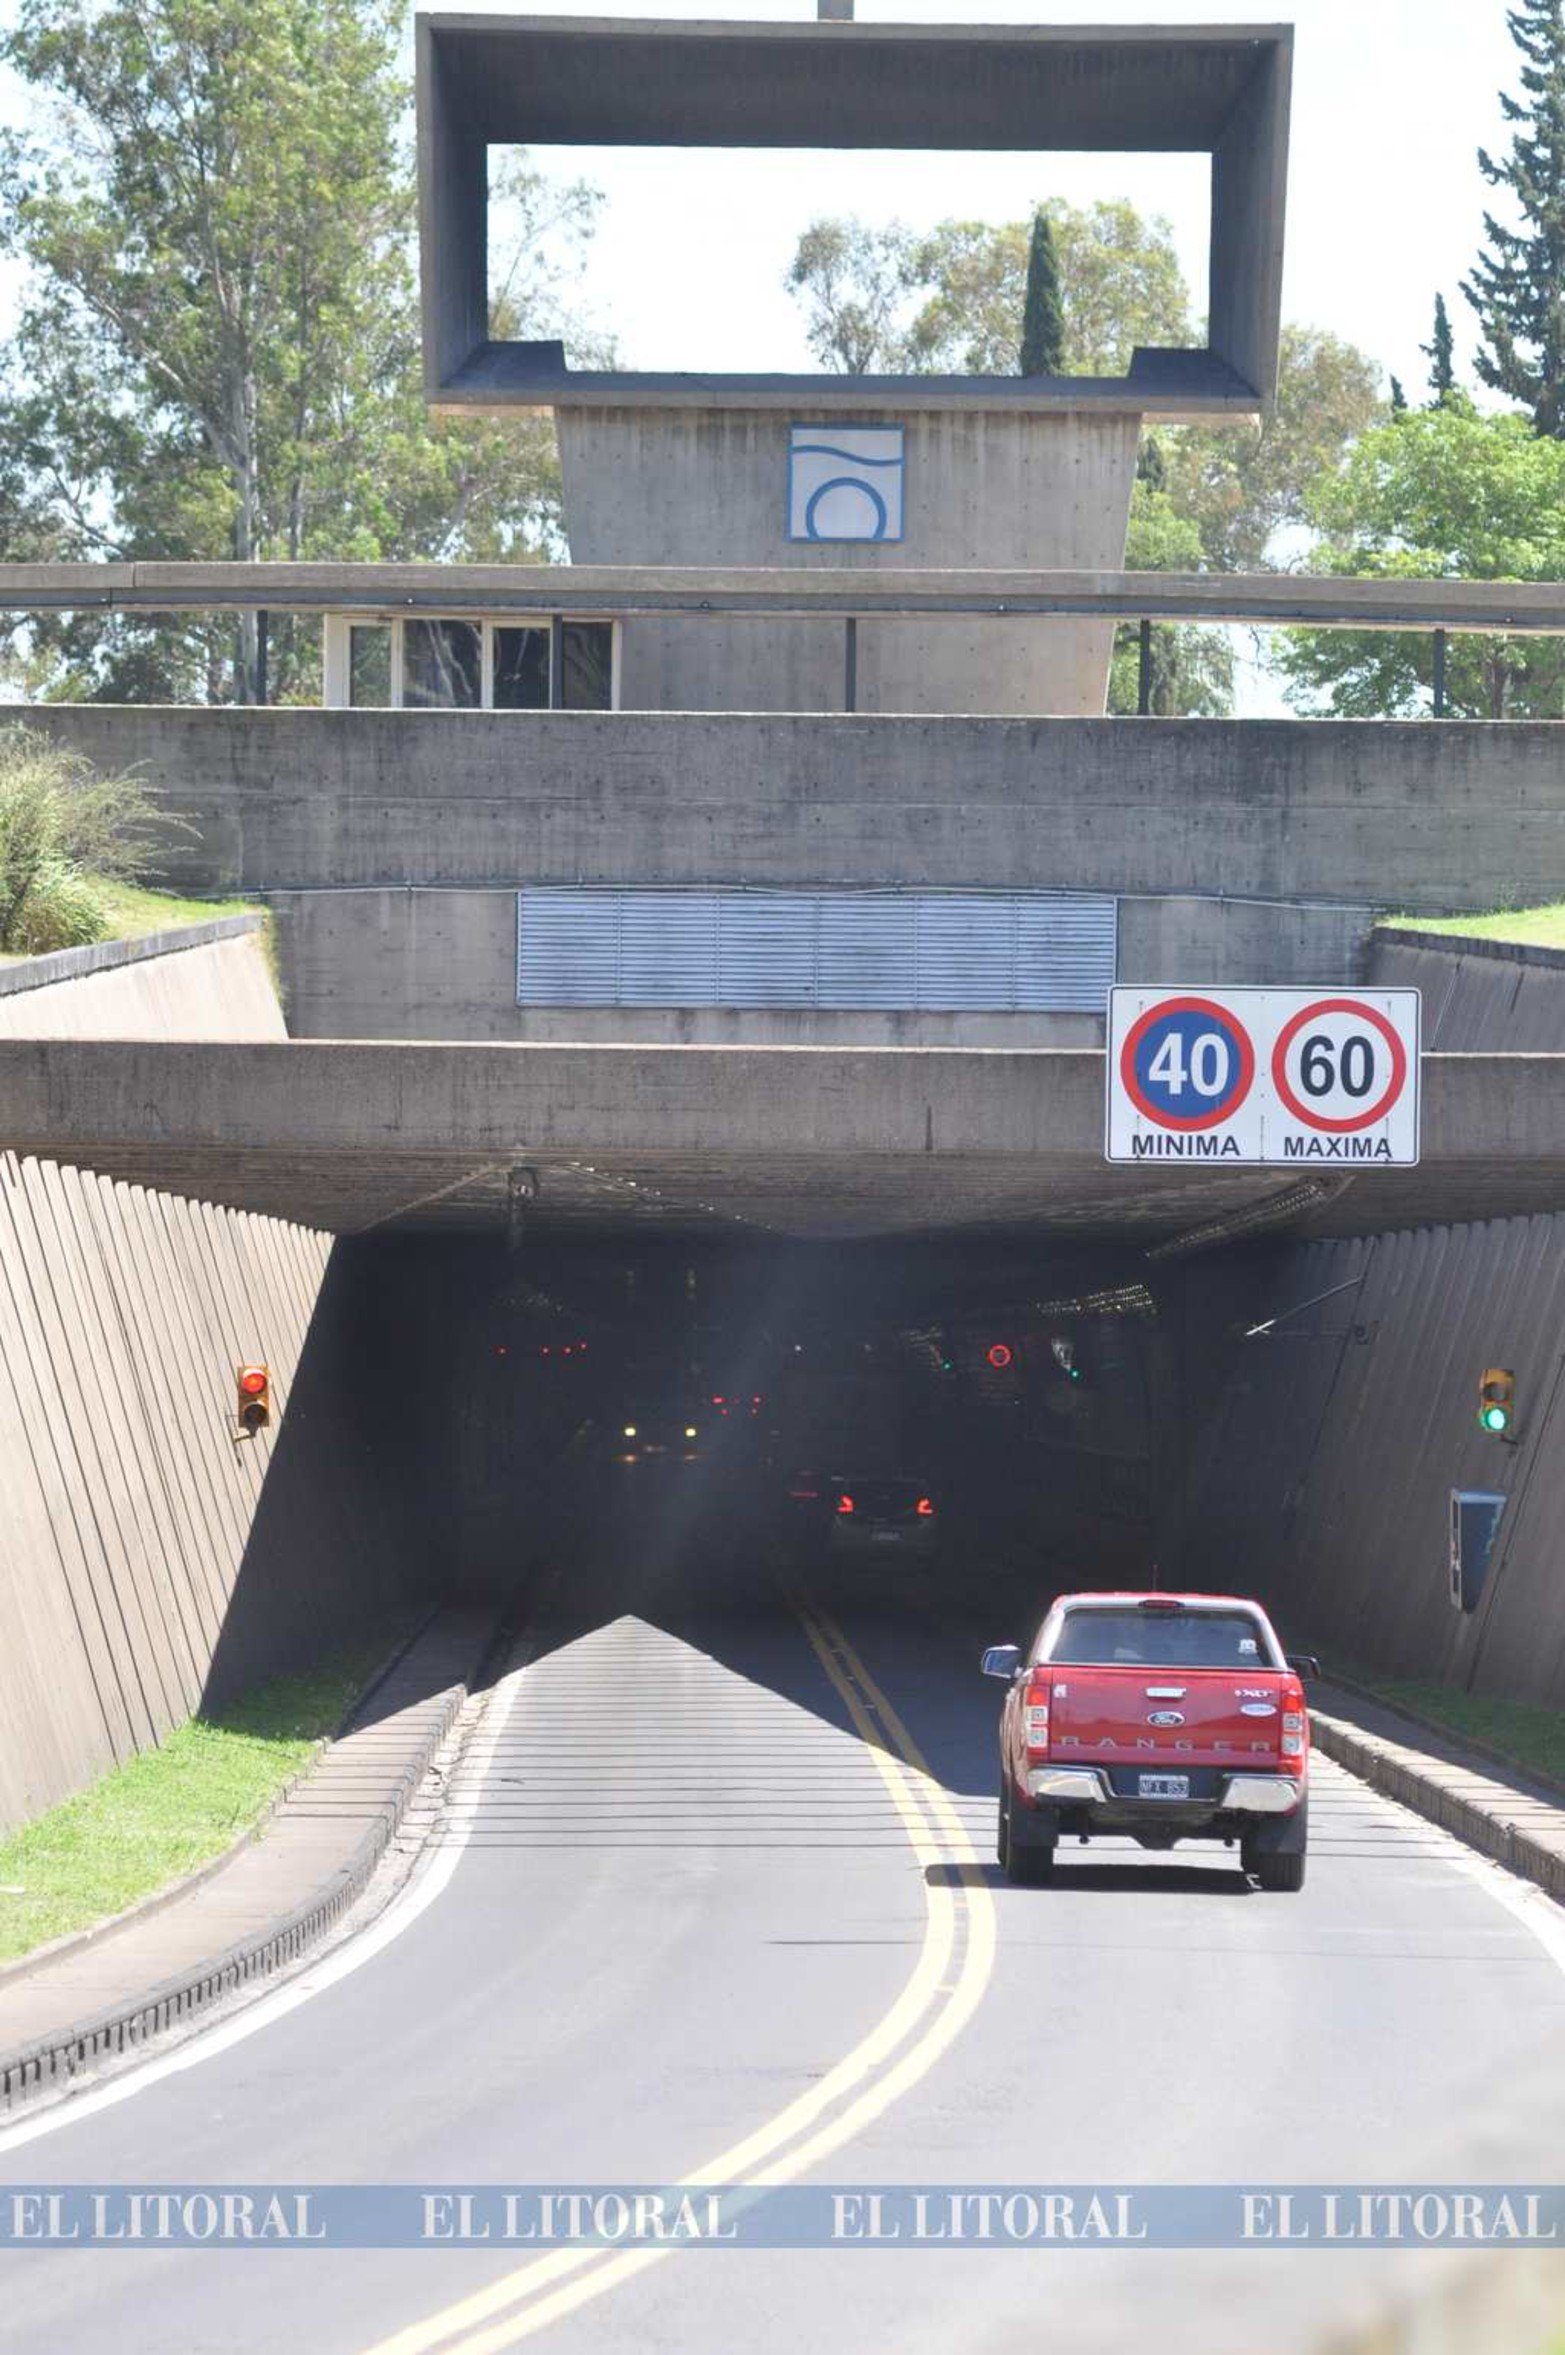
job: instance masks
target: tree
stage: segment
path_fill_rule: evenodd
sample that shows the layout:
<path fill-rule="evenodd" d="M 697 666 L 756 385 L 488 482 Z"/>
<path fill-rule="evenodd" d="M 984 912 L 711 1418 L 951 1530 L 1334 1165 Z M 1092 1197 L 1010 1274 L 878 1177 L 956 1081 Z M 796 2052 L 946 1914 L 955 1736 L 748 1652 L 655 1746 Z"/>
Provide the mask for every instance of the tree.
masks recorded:
<path fill-rule="evenodd" d="M 1232 708 L 1234 666 L 1231 640 L 1222 629 L 1180 624 L 1155 624 L 1151 633 L 1151 711 L 1160 716 L 1224 717 Z M 1126 569 L 1136 571 L 1195 571 L 1203 568 L 1203 552 L 1196 524 L 1176 512 L 1162 482 L 1165 464 L 1161 437 L 1151 433 L 1143 443 L 1132 498 L 1125 561 Z M 1139 710 L 1140 632 L 1129 625 L 1116 632 L 1109 684 L 1108 710 L 1115 715 L 1135 714 Z"/>
<path fill-rule="evenodd" d="M 1537 436 L 1524 414 L 1481 415 L 1458 389 L 1440 406 L 1400 418 L 1363 435 L 1340 470 L 1322 479 L 1309 504 L 1323 536 L 1311 569 L 1370 577 L 1555 580 L 1565 572 L 1565 443 Z M 1411 633 L 1302 630 L 1286 634 L 1277 656 L 1296 708 L 1346 717 L 1406 716 L 1427 710 L 1432 667 L 1431 641 Z M 1565 713 L 1565 649 L 1557 639 L 1464 634 L 1450 640 L 1447 693 L 1451 712 L 1474 717 L 1558 717 Z"/>
<path fill-rule="evenodd" d="M 1063 371 L 1066 335 L 1058 266 L 1048 213 L 1041 208 L 1035 213 L 1030 234 L 1019 363 L 1020 373 L 1026 376 L 1052 375 Z"/>
<path fill-rule="evenodd" d="M 1486 246 L 1462 290 L 1478 315 L 1482 336 L 1475 363 L 1481 382 L 1527 409 L 1539 433 L 1565 435 L 1565 13 L 1560 0 L 1520 0 L 1507 14 L 1511 34 L 1521 54 L 1522 99 L 1500 94 L 1506 120 L 1517 127 L 1507 159 L 1498 162 L 1480 149 L 1479 165 L 1489 183 L 1508 190 L 1521 214 L 1521 227 L 1511 228 L 1485 212 Z"/>
<path fill-rule="evenodd" d="M 1447 399 L 1456 389 L 1453 335 L 1443 295 L 1437 293 L 1435 299 L 1434 322 L 1431 342 L 1419 348 L 1431 363 L 1429 382 L 1432 395 L 1437 404 Z"/>
<path fill-rule="evenodd" d="M 1356 347 L 1322 330 L 1289 323 L 1282 330 L 1277 405 L 1264 421 L 1192 427 L 1169 440 L 1169 491 L 1176 509 L 1196 522 L 1208 565 L 1219 570 L 1264 569 L 1278 531 L 1309 524 L 1311 486 L 1336 473 L 1354 439 L 1385 416 L 1378 366 Z"/>
<path fill-rule="evenodd" d="M 1194 340 L 1188 295 L 1166 219 L 1145 219 L 1127 202 L 1098 202 L 1079 209 L 1052 198 L 1033 215 L 1048 222 L 1065 322 L 1060 370 L 1074 374 L 1121 375 L 1137 345 L 1185 345 Z M 913 367 L 943 372 L 1013 373 L 1022 337 L 1034 224 L 1023 222 L 1000 225 L 954 221 L 941 223 L 915 246 L 911 266 L 924 299 L 907 335 Z"/>
<path fill-rule="evenodd" d="M 11 139 L 5 158 L 5 241 L 30 269 L 0 437 L 12 463 L 21 452 L 63 553 L 130 558 L 345 559 L 464 553 L 528 557 L 547 536 L 556 498 L 552 441 L 534 424 L 431 425 L 423 407 L 411 265 L 412 187 L 402 135 L 407 101 L 392 0 L 274 0 L 252 10 L 215 0 L 25 0 L 3 54 L 38 96 L 60 102 L 55 139 Z M 32 634 L 55 655 L 57 692 L 282 699 L 309 686 L 317 633 L 284 617 L 267 645 L 253 611 L 230 623 L 74 619 Z M 514 167 L 501 190 L 512 205 L 551 218 L 542 180 Z M 551 290 L 535 271 L 521 296 L 540 302 Z"/>
<path fill-rule="evenodd" d="M 1396 417 L 1406 414 L 1409 406 L 1401 380 L 1393 373 L 1389 380 L 1391 416 Z"/>
<path fill-rule="evenodd" d="M 852 217 L 816 220 L 802 233 L 784 284 L 806 304 L 806 334 L 812 352 L 825 368 L 852 374 L 904 372 L 908 365 L 903 318 L 912 244 L 910 234 L 898 224 L 878 229 Z"/>

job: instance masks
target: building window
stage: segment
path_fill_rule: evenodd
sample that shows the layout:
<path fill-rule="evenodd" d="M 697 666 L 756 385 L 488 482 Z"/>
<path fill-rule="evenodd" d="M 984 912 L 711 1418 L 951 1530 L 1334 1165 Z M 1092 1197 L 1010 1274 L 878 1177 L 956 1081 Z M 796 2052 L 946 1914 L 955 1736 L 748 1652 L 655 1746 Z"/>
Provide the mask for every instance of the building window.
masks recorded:
<path fill-rule="evenodd" d="M 386 707 L 392 702 L 391 659 L 392 631 L 389 623 L 351 624 L 349 639 L 348 703 L 354 707 Z"/>
<path fill-rule="evenodd" d="M 613 628 L 610 623 L 561 621 L 561 704 L 564 709 L 605 711 L 613 708 Z"/>
<path fill-rule="evenodd" d="M 532 710 L 611 710 L 616 708 L 616 623 L 554 616 L 523 624 L 484 619 L 391 617 L 363 622 L 341 614 L 325 618 L 323 648 L 324 700 L 328 707 Z"/>
<path fill-rule="evenodd" d="M 470 621 L 417 619 L 404 622 L 403 703 L 408 708 L 439 709 L 478 709 L 482 702 L 482 638 L 480 625 Z"/>
<path fill-rule="evenodd" d="M 550 701 L 551 630 L 547 625 L 536 627 L 495 626 L 494 633 L 493 705 L 496 709 L 521 710 L 548 709 Z"/>

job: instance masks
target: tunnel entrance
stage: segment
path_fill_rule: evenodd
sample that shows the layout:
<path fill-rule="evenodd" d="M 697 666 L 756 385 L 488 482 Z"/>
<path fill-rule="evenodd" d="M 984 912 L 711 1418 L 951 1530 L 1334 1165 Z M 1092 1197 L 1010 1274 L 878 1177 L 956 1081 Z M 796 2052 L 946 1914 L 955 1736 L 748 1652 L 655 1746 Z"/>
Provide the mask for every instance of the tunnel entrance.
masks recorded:
<path fill-rule="evenodd" d="M 1197 1338 L 1190 1286 L 1177 1271 L 1151 1281 L 1143 1254 L 944 1243 L 710 1245 L 681 1238 L 522 1245 L 473 1236 L 350 1245 L 359 1282 L 392 1307 L 382 1321 L 400 1367 L 417 1371 L 402 1393 L 398 1421 L 415 1442 L 420 1516 L 445 1592 L 498 1598 L 545 1572 L 569 1586 L 610 1556 L 623 1594 L 695 1580 L 709 1599 L 739 1606 L 793 1569 L 851 1588 L 893 1580 L 932 1594 L 998 1578 L 1050 1594 L 1061 1584 L 1109 1586 L 1177 1575 L 1191 1391 L 1184 1364 Z"/>

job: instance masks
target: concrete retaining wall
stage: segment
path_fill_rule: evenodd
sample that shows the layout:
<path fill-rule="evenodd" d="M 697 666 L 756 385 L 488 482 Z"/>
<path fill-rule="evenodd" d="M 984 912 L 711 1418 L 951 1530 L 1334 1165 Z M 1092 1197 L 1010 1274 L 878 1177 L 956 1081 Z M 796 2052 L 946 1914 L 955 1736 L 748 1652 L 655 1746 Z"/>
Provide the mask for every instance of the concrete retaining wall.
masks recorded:
<path fill-rule="evenodd" d="M 128 941 L 105 942 L 0 966 L 0 1037 L 274 1041 L 287 1035 L 262 943 L 264 919 L 258 914 L 233 917 Z"/>
<path fill-rule="evenodd" d="M 1565 1052 L 1565 952 L 1467 937 L 1382 929 L 1374 934 L 1366 977 L 1381 986 L 1417 987 L 1423 994 L 1423 1040 L 1428 1051 Z"/>
<path fill-rule="evenodd" d="M 1196 1452 L 1183 1575 L 1196 1585 L 1220 1562 L 1225 1580 L 1263 1592 L 1292 1632 L 1391 1675 L 1442 1677 L 1481 1691 L 1565 1706 L 1565 1617 L 1559 1538 L 1565 1523 L 1565 1214 L 1424 1228 L 1367 1239 L 1293 1246 L 1260 1264 L 1244 1324 L 1279 1315 L 1276 1335 L 1219 1347 L 1227 1388 Z M 1481 1611 L 1465 1618 L 1448 1601 L 1449 1492 L 1453 1486 L 1493 1489 L 1510 1497 Z M 1480 1375 L 1491 1364 L 1516 1371 L 1518 1446 L 1484 1436 L 1476 1425 Z"/>
<path fill-rule="evenodd" d="M 1094 1014 L 812 1012 L 803 1010 L 522 1007 L 516 1004 L 516 903 L 513 891 L 436 889 L 285 892 L 272 897 L 292 1032 L 297 1037 L 591 1041 L 768 1045 L 1095 1046 L 1103 1041 L 1104 1017 Z M 1199 979 L 1204 982 L 1340 985 L 1358 979 L 1371 912 L 1360 908 L 1300 908 L 1202 898 L 1124 901 L 1120 910 L 1120 980 Z"/>
<path fill-rule="evenodd" d="M 198 891 L 403 883 L 513 886 L 522 881 L 886 882 L 1064 888 L 1346 902 L 1449 913 L 1517 896 L 1565 898 L 1565 735 L 1551 723 L 1200 722 L 174 709 L 53 706 L 27 709 L 25 717 L 106 767 L 134 764 L 199 830 L 165 848 L 164 879 Z"/>
<path fill-rule="evenodd" d="M 72 1168 L 0 1154 L 0 1827 L 28 1818 L 167 1733 L 203 1700 L 309 1658 L 411 1592 L 423 1571 L 406 1506 L 396 1501 L 396 1462 L 382 1463 L 365 1397 L 388 1353 L 373 1294 L 320 1233 L 123 1185 Z M 234 1363 L 258 1356 L 273 1370 L 274 1426 L 241 1446 L 233 1443 Z"/>

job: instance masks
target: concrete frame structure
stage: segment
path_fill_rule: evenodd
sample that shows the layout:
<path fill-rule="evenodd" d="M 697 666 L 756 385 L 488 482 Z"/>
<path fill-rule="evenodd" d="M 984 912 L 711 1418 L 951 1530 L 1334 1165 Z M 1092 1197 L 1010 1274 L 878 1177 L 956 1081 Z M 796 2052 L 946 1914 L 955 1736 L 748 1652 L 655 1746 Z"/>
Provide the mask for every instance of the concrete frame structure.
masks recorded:
<path fill-rule="evenodd" d="M 871 27 L 848 24 L 699 24 L 428 15 L 418 18 L 419 159 L 426 393 L 437 408 L 552 408 L 556 416 L 571 553 L 581 563 L 786 565 L 1115 566 L 1122 561 L 1142 418 L 1255 413 L 1271 402 L 1277 362 L 1292 33 L 1285 28 Z M 1213 159 L 1208 349 L 1136 352 L 1126 378 L 584 373 L 567 368 L 562 345 L 492 342 L 487 293 L 487 154 L 490 144 L 1203 151 Z M 1008 621 L 981 631 L 951 622 L 875 621 L 856 642 L 855 703 L 863 711 L 1090 715 L 1103 711 L 1113 636 L 1106 624 Z M 833 709 L 841 699 L 842 655 L 836 632 L 798 626 L 781 635 L 670 622 L 627 630 L 622 651 L 623 702 L 637 708 L 755 711 Z M 795 428 L 842 434 L 870 424 L 894 429 L 905 447 L 895 537 L 804 538 L 783 514 Z"/>
<path fill-rule="evenodd" d="M 1258 410 L 1270 401 L 1276 380 L 1293 37 L 1290 26 L 877 26 L 827 22 L 695 23 L 440 13 L 416 18 L 426 393 L 444 406 L 831 407 L 853 411 L 995 406 L 1034 412 L 1092 407 L 1178 418 Z M 1125 381 L 1048 378 L 679 376 L 569 371 L 560 345 L 491 343 L 487 315 L 487 146 L 586 145 L 927 150 L 1207 152 L 1213 166 L 1207 350 L 1137 353 Z"/>

